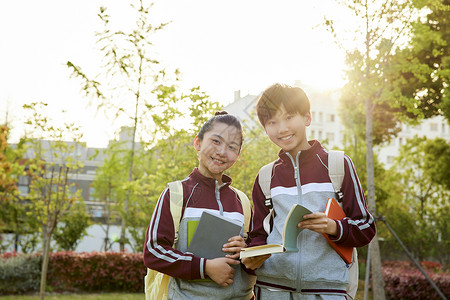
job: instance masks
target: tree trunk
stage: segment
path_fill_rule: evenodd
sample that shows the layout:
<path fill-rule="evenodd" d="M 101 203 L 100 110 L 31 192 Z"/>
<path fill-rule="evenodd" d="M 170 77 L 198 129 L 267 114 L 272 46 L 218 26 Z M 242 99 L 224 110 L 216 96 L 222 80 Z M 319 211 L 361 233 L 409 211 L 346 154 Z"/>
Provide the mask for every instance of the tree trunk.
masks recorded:
<path fill-rule="evenodd" d="M 40 300 L 44 300 L 45 293 L 46 287 L 47 274 L 49 261 L 50 243 L 51 237 L 51 233 L 47 227 L 45 227 L 44 232 L 43 254 L 42 266 L 41 271 L 40 293 Z"/>
<path fill-rule="evenodd" d="M 367 185 L 368 203 L 368 207 L 371 214 L 375 217 L 376 213 L 375 194 L 374 171 L 373 142 L 373 130 L 372 107 L 372 101 L 367 98 L 366 103 L 366 145 L 367 149 L 366 156 Z M 384 283 L 382 275 L 381 262 L 381 257 L 378 239 L 376 234 L 373 240 L 372 240 L 370 260 L 372 274 L 373 294 L 375 300 L 384 300 L 385 298 Z"/>
<path fill-rule="evenodd" d="M 134 124 L 131 143 L 130 160 L 129 170 L 128 175 L 128 181 L 130 184 L 133 180 L 132 176 L 134 163 L 135 152 L 136 144 L 135 140 L 136 138 L 136 134 L 138 123 L 138 112 L 140 95 L 139 90 L 136 96 L 135 109 Z M 125 249 L 125 245 L 126 237 L 125 239 L 126 231 L 126 220 L 122 217 L 121 227 L 120 246 L 120 250 L 122 253 Z M 124 208 L 125 214 L 128 214 L 128 205 L 130 194 L 129 188 L 126 193 L 124 204 Z M 141 66 L 142 64 L 142 58 L 141 60 Z"/>

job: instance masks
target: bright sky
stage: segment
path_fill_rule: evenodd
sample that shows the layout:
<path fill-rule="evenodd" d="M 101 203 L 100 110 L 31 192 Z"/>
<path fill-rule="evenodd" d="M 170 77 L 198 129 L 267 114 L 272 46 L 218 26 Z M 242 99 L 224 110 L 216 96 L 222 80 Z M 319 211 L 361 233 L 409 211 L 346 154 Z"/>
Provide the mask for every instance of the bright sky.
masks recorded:
<path fill-rule="evenodd" d="M 323 14 L 334 10 L 332 0 L 310 1 L 288 0 L 271 1 L 265 0 L 234 0 L 222 1 L 200 0 L 155 0 L 155 18 L 159 21 L 172 21 L 155 41 L 155 48 L 163 64 L 181 70 L 184 88 L 199 86 L 214 99 L 225 105 L 233 101 L 234 91 L 241 90 L 241 95 L 256 94 L 274 82 L 294 83 L 297 79 L 306 84 L 326 88 L 343 86 L 342 71 L 344 64 L 344 53 L 333 44 L 331 35 L 322 28 L 312 29 L 321 22 Z M 89 101 L 82 95 L 78 81 L 69 78 L 70 72 L 64 64 L 69 60 L 85 68 L 98 65 L 94 32 L 101 29 L 97 14 L 101 5 L 108 7 L 109 13 L 116 22 L 132 22 L 129 17 L 129 0 L 80 0 L 76 1 L 58 0 L 0 1 L 0 122 L 4 122 L 8 110 L 8 120 L 13 126 L 13 136 L 21 135 L 21 105 L 38 100 L 49 103 L 49 112 L 64 109 L 69 112 L 68 118 L 84 128 L 85 139 L 90 147 L 104 147 L 120 124 L 113 124 L 102 115 L 96 115 L 94 107 L 88 107 Z"/>

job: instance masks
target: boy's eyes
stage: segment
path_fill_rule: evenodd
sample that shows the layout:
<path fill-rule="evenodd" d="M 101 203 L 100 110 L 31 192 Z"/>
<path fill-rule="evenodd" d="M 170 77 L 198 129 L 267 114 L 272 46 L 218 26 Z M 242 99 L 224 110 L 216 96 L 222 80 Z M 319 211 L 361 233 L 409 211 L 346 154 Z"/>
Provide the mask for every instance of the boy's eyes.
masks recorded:
<path fill-rule="evenodd" d="M 277 120 L 269 120 L 265 123 L 268 125 L 273 125 L 277 123 Z M 285 118 L 285 120 L 290 120 L 296 116 L 294 115 L 287 115 Z"/>

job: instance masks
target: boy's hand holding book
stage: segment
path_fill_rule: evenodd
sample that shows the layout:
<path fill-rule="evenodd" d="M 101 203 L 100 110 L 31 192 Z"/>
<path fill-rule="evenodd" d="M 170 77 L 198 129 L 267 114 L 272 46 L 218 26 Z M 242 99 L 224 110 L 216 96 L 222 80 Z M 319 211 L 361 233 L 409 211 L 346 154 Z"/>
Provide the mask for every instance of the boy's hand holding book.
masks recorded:
<path fill-rule="evenodd" d="M 254 270 L 262 266 L 262 264 L 272 255 L 270 254 L 265 254 L 267 255 L 263 255 L 251 257 L 246 257 L 241 259 L 241 262 L 244 264 L 247 269 Z"/>
<path fill-rule="evenodd" d="M 337 227 L 336 222 L 332 219 L 328 218 L 326 214 L 322 212 L 316 212 L 302 216 L 304 220 L 298 223 L 298 228 L 304 229 L 308 229 L 314 231 L 318 233 L 331 235 L 336 237 L 337 233 Z"/>

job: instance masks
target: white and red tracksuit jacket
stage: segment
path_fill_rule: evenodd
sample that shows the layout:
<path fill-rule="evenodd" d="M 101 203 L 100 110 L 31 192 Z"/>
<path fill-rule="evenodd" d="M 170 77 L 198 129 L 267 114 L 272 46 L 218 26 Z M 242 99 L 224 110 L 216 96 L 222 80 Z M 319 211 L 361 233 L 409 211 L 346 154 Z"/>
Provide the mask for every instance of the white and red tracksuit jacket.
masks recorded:
<path fill-rule="evenodd" d="M 212 281 L 198 281 L 208 277 L 205 273 L 206 259 L 186 252 L 187 248 L 187 222 L 191 220 L 198 220 L 205 209 L 245 223 L 242 206 L 238 197 L 234 190 L 230 188 L 231 178 L 225 175 L 222 179 L 224 183 L 220 187 L 215 179 L 205 177 L 195 168 L 191 174 L 182 181 L 183 191 L 183 204 L 182 217 L 178 234 L 178 241 L 173 245 L 175 237 L 172 215 L 170 209 L 170 195 L 167 187 L 162 193 L 156 205 L 147 231 L 144 252 L 144 266 L 172 276 L 170 277 L 168 299 L 213 299 L 249 299 L 253 296 L 252 289 L 255 282 L 255 276 L 249 275 L 238 265 L 235 270 L 234 284 L 228 287 L 222 287 Z"/>
<path fill-rule="evenodd" d="M 250 247 L 265 244 L 282 244 L 282 234 L 285 219 L 292 205 L 299 203 L 314 212 L 323 212 L 328 198 L 335 198 L 335 192 L 328 174 L 328 154 L 318 141 L 310 141 L 311 148 L 300 152 L 294 157 L 283 151 L 279 152 L 279 159 L 275 162 L 270 187 L 275 217 L 269 218 L 269 209 L 265 204 L 265 197 L 256 178 L 253 190 L 252 197 L 254 206 L 253 229 L 250 233 L 251 242 Z M 327 294 L 344 295 L 349 278 L 346 264 L 328 243 L 321 234 L 308 230 L 302 230 L 296 242 L 299 252 L 292 252 L 272 255 L 256 272 L 257 277 L 257 286 L 262 286 L 294 292 L 300 292 L 310 294 Z M 344 220 L 337 221 L 338 235 L 330 238 L 339 244 L 355 247 L 360 247 L 368 244 L 374 236 L 376 231 L 374 219 L 367 209 L 364 194 L 351 159 L 346 154 L 344 160 L 345 174 L 341 189 L 343 193 L 343 209 L 347 216 Z M 265 222 L 271 229 L 270 235 L 265 231 L 264 226 Z"/>

